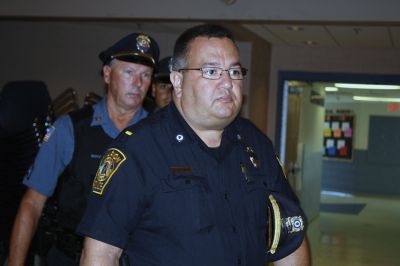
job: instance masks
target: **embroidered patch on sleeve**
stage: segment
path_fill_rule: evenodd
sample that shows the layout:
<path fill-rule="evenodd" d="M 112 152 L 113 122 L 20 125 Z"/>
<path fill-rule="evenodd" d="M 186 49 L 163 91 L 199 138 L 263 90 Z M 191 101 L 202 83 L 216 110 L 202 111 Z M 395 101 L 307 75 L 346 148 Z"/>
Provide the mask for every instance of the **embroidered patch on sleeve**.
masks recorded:
<path fill-rule="evenodd" d="M 111 148 L 106 151 L 101 161 L 94 180 L 93 182 L 92 191 L 97 194 L 102 194 L 106 186 L 109 182 L 114 173 L 115 173 L 121 164 L 126 160 L 126 156 L 119 150 L 114 148 Z"/>
<path fill-rule="evenodd" d="M 55 127 L 53 126 L 49 127 L 46 130 L 46 134 L 44 135 L 43 140 L 44 142 L 48 142 L 51 136 L 54 132 L 55 131 Z"/>

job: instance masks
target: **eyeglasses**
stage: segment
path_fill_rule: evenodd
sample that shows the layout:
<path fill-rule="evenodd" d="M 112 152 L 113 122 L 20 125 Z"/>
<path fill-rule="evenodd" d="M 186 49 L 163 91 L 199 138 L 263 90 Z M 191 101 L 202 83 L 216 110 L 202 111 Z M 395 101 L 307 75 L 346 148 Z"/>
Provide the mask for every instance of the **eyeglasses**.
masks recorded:
<path fill-rule="evenodd" d="M 202 68 L 189 68 L 179 69 L 179 71 L 196 70 L 201 72 L 203 78 L 214 80 L 217 80 L 221 78 L 223 72 L 226 71 L 228 72 L 229 76 L 232 80 L 242 80 L 246 75 L 248 70 L 246 68 L 240 67 L 241 68 L 236 67 L 227 69 L 223 69 L 218 67 L 204 67 Z"/>

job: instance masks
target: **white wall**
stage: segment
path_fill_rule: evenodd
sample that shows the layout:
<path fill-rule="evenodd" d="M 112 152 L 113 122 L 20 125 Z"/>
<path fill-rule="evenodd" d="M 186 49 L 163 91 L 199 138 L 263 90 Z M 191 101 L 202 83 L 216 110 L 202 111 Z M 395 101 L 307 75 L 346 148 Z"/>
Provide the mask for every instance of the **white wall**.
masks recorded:
<path fill-rule="evenodd" d="M 279 71 L 297 71 L 320 72 L 352 73 L 367 74 L 396 74 L 400 75 L 400 49 L 370 49 L 350 48 L 346 49 L 340 48 L 301 47 L 279 46 L 272 46 L 272 53 L 270 78 L 271 76 L 268 100 L 269 105 L 267 123 L 268 121 L 267 131 L 268 135 L 274 140 L 275 134 L 276 111 L 277 105 L 278 75 Z"/>

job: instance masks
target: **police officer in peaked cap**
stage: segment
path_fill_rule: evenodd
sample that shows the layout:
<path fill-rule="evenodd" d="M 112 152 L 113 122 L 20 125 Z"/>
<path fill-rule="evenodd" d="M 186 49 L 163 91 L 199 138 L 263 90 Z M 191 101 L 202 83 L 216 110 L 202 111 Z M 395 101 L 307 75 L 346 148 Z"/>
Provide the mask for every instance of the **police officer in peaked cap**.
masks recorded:
<path fill-rule="evenodd" d="M 22 200 L 13 228 L 8 265 L 25 265 L 29 248 L 47 199 L 51 198 L 55 205 L 51 205 L 50 209 L 55 210 L 55 214 L 51 218 L 52 229 L 46 234 L 51 236 L 51 247 L 47 255 L 48 265 L 78 265 L 82 244 L 82 238 L 74 232 L 86 205 L 86 197 L 91 187 L 101 157 L 110 143 L 125 128 L 132 125 L 145 118 L 148 114 L 142 107 L 143 100 L 151 84 L 153 71 L 159 60 L 159 48 L 157 42 L 151 37 L 144 33 L 132 33 L 117 42 L 98 55 L 103 65 L 103 78 L 107 88 L 105 97 L 92 107 L 86 107 L 60 117 L 48 131 L 33 166 L 24 179 L 24 183 L 28 188 Z"/>
<path fill-rule="evenodd" d="M 155 100 L 155 111 L 156 111 L 169 104 L 172 99 L 172 91 L 173 87 L 170 78 L 170 66 L 171 56 L 164 57 L 166 58 L 161 59 L 155 71 L 152 86 L 152 95 Z"/>

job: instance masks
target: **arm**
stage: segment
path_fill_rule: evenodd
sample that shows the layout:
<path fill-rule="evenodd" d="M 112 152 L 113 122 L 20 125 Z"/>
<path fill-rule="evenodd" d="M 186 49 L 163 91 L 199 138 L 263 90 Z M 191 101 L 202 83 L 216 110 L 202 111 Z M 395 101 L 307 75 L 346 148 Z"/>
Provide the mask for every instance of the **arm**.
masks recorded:
<path fill-rule="evenodd" d="M 48 195 L 52 194 L 56 186 L 59 174 L 63 171 L 65 167 L 71 160 L 74 148 L 74 143 L 73 126 L 69 116 L 65 116 L 57 120 L 54 124 L 54 129 L 56 128 L 46 141 L 43 142 L 34 162 L 33 169 L 24 179 L 23 184 L 34 189 L 28 188 L 21 201 L 18 212 L 15 219 L 11 237 L 9 257 L 9 266 L 24 265 L 30 244 L 37 228 L 38 222 L 41 214 Z"/>
<path fill-rule="evenodd" d="M 39 219 L 41 215 L 43 207 L 46 201 L 47 197 L 29 188 L 24 195 L 21 201 L 17 215 L 14 223 L 13 228 L 10 245 L 9 260 L 8 265 L 11 266 L 24 265 L 31 241 L 35 233 Z"/>
<path fill-rule="evenodd" d="M 289 266 L 287 265 L 294 266 L 310 266 L 311 264 L 310 251 L 308 242 L 307 238 L 305 238 L 299 248 L 295 251 L 289 255 L 284 258 L 274 262 L 273 265 L 276 266 L 285 266 L 283 265 Z"/>
<path fill-rule="evenodd" d="M 94 239 L 87 237 L 85 239 L 84 246 L 80 262 L 80 266 L 105 266 L 112 265 L 119 266 L 119 258 L 122 252 L 122 249 Z"/>

